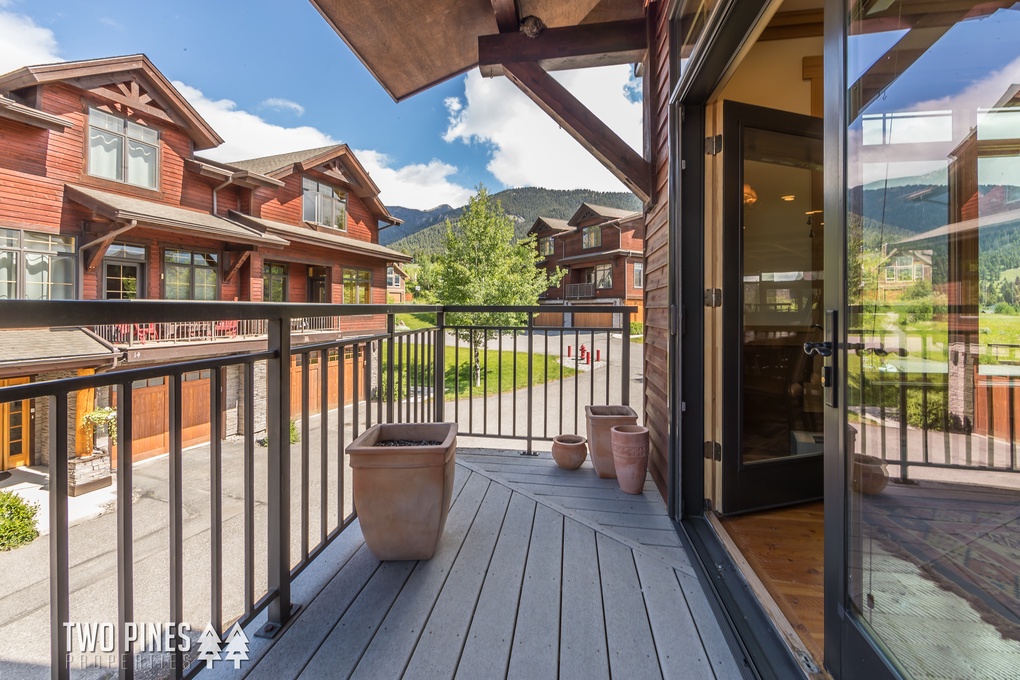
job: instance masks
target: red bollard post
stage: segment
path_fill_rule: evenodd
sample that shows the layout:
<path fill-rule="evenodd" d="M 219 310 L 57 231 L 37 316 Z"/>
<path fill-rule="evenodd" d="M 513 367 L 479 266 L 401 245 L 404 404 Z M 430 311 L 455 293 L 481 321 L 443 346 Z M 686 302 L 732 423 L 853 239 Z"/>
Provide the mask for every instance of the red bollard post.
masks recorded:
<path fill-rule="evenodd" d="M 591 355 L 592 354 L 588 353 L 586 358 L 586 362 L 590 367 L 591 363 Z"/>
<path fill-rule="evenodd" d="M 566 355 L 568 358 L 572 356 L 572 346 L 568 345 L 567 347 L 567 351 Z"/>
<path fill-rule="evenodd" d="M 600 349 L 596 349 L 596 359 L 595 357 L 596 362 L 602 361 L 601 360 L 601 351 Z"/>

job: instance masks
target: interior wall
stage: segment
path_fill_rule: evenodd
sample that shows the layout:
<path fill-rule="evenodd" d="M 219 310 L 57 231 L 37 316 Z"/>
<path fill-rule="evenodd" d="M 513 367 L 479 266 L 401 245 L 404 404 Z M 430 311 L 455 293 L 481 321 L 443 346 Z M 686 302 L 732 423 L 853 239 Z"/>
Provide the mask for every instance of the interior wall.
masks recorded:
<path fill-rule="evenodd" d="M 779 40 L 760 42 L 754 45 L 719 94 L 719 100 L 730 100 L 807 115 L 811 113 L 811 82 L 803 79 L 803 58 L 807 56 L 820 56 L 823 51 L 823 40 L 820 36 L 787 40 Z"/>

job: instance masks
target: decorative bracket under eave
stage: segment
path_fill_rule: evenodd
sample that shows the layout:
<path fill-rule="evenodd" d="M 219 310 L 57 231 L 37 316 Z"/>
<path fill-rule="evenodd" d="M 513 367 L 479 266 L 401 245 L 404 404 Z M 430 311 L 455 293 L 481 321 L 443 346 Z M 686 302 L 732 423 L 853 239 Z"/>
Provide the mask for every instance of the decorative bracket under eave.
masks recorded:
<path fill-rule="evenodd" d="M 227 271 L 224 276 L 224 282 L 228 282 L 232 280 L 234 276 L 238 273 L 240 269 L 249 258 L 254 251 L 250 249 L 238 252 L 236 258 Z"/>

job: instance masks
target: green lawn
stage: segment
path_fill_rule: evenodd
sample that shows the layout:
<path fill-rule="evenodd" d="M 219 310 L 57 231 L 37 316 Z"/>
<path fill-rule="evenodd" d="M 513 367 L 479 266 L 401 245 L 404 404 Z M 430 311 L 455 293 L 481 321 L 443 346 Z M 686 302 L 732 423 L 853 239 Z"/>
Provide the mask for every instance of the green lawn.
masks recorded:
<path fill-rule="evenodd" d="M 431 313 L 405 313 L 396 315 L 396 319 L 398 330 L 402 324 L 411 330 L 417 330 L 425 328 L 430 328 L 435 326 L 435 314 Z"/>
<path fill-rule="evenodd" d="M 527 386 L 528 368 L 528 357 L 526 352 L 514 353 L 505 349 L 502 353 L 502 366 L 500 362 L 500 351 L 489 350 L 482 353 L 481 360 L 483 372 L 481 385 L 473 386 L 471 378 L 471 350 L 464 347 L 457 348 L 446 346 L 445 351 L 445 399 L 449 401 L 464 397 L 507 392 Z M 545 355 L 537 354 L 533 358 L 533 381 L 535 385 L 561 379 L 561 365 L 555 356 L 549 356 L 547 362 Z M 407 371 L 421 368 L 404 356 L 401 376 L 403 391 L 407 391 Z M 562 368 L 562 378 L 574 376 L 575 370 L 565 364 Z M 513 373 L 516 362 L 516 381 Z M 386 373 L 386 364 L 384 360 L 384 376 Z"/>

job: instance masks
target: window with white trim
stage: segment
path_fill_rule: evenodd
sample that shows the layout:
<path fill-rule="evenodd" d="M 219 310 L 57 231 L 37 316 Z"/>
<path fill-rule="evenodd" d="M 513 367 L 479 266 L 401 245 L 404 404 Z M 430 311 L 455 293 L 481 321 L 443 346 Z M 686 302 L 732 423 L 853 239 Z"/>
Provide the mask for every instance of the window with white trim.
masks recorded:
<path fill-rule="evenodd" d="M 345 304 L 371 304 L 371 271 L 345 268 L 343 271 L 343 300 Z"/>
<path fill-rule="evenodd" d="M 88 173 L 93 176 L 151 189 L 158 189 L 159 141 L 159 131 L 91 107 L 89 111 Z"/>
<path fill-rule="evenodd" d="M 554 241 L 552 237 L 544 237 L 539 239 L 539 254 L 544 257 L 547 257 L 554 254 Z"/>
<path fill-rule="evenodd" d="M 75 237 L 35 232 L 0 228 L 0 299 L 59 300 L 75 299 Z"/>
<path fill-rule="evenodd" d="M 393 288 L 398 288 L 402 286 L 402 281 L 401 277 L 392 266 L 387 266 L 387 286 Z"/>
<path fill-rule="evenodd" d="M 599 224 L 594 226 L 584 227 L 582 231 L 582 248 L 587 249 L 596 247 L 600 247 L 602 243 L 601 236 L 602 227 Z"/>
<path fill-rule="evenodd" d="M 643 263 L 639 263 L 635 262 L 633 265 L 633 287 L 636 289 L 643 289 Z"/>
<path fill-rule="evenodd" d="M 302 218 L 305 222 L 309 222 L 345 231 L 347 230 L 347 193 L 329 185 L 306 177 L 302 181 L 303 194 L 302 211 Z"/>
<path fill-rule="evenodd" d="M 594 282 L 597 289 L 611 289 L 613 286 L 613 269 L 611 264 L 601 264 L 594 267 Z"/>

